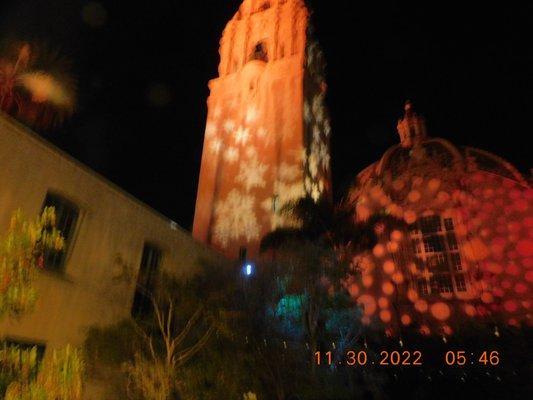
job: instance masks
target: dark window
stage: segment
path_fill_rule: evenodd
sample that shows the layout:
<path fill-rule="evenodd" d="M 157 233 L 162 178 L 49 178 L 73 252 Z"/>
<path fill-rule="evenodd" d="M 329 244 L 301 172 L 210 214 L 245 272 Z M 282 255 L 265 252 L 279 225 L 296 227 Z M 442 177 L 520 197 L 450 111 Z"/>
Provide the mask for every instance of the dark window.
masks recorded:
<path fill-rule="evenodd" d="M 463 274 L 456 274 L 455 277 L 456 290 L 459 292 L 465 292 L 466 290 L 466 283 L 465 278 Z"/>
<path fill-rule="evenodd" d="M 268 62 L 268 56 L 265 44 L 261 42 L 255 46 L 250 57 L 250 60 L 260 60 L 266 62 Z"/>
<path fill-rule="evenodd" d="M 425 278 L 419 278 L 417 281 L 417 286 L 419 295 L 426 295 L 429 293 L 428 290 L 427 282 Z"/>
<path fill-rule="evenodd" d="M 431 277 L 430 282 L 431 288 L 433 293 L 452 293 L 453 289 L 452 287 L 452 283 L 450 274 L 438 274 Z"/>
<path fill-rule="evenodd" d="M 147 315 L 149 314 L 152 306 L 151 299 L 155 287 L 155 283 L 159 269 L 159 265 L 161 257 L 161 251 L 153 245 L 145 244 L 143 251 L 137 282 L 131 313 L 132 317 L 136 318 Z"/>
<path fill-rule="evenodd" d="M 55 211 L 56 221 L 56 227 L 60 232 L 65 241 L 65 247 L 60 251 L 51 249 L 46 251 L 44 255 L 44 268 L 56 271 L 62 271 L 64 268 L 65 258 L 74 233 L 79 214 L 79 210 L 75 204 L 55 194 L 48 193 L 43 204 L 43 209 L 46 207 L 53 207 Z"/>
<path fill-rule="evenodd" d="M 421 253 L 421 246 L 420 239 L 414 239 L 412 242 L 413 246 L 413 250 L 415 254 L 417 254 Z"/>
<path fill-rule="evenodd" d="M 462 269 L 462 264 L 461 257 L 459 253 L 451 253 L 451 257 L 452 263 L 453 268 L 457 271 L 461 271 Z"/>
<path fill-rule="evenodd" d="M 24 341 L 7 338 L 7 339 L 0 341 L 0 350 L 3 350 L 5 348 L 15 348 L 19 350 L 26 351 L 32 350 L 34 347 L 36 350 L 36 362 L 34 367 L 32 371 L 30 371 L 30 375 L 33 379 L 37 376 L 38 370 L 44 355 L 46 347 L 44 343 L 33 343 L 28 341 Z M 21 362 L 24 360 L 20 359 L 19 361 Z M 22 353 L 20 356 L 22 357 Z"/>
<path fill-rule="evenodd" d="M 454 226 L 452 218 L 446 218 L 445 220 L 444 218 L 444 223 L 446 231 L 450 231 L 454 230 Z"/>
<path fill-rule="evenodd" d="M 270 8 L 271 6 L 270 7 L 270 3 L 269 1 L 265 1 L 259 8 L 259 11 L 264 11 Z"/>
<path fill-rule="evenodd" d="M 427 260 L 427 264 L 430 269 L 448 270 L 448 266 L 446 261 L 446 257 L 444 253 L 437 253 L 437 254 L 430 256 Z"/>
<path fill-rule="evenodd" d="M 424 244 L 424 248 L 425 252 L 439 252 L 444 251 L 444 247 L 442 237 L 438 235 L 432 235 L 423 238 Z"/>
<path fill-rule="evenodd" d="M 450 250 L 457 250 L 458 248 L 458 246 L 455 234 L 453 233 L 455 232 L 449 232 L 445 235 L 447 236 L 448 246 Z"/>
<path fill-rule="evenodd" d="M 424 217 L 420 219 L 420 228 L 423 234 L 427 234 L 439 232 L 441 231 L 441 220 L 439 216 L 431 216 L 427 217 Z"/>

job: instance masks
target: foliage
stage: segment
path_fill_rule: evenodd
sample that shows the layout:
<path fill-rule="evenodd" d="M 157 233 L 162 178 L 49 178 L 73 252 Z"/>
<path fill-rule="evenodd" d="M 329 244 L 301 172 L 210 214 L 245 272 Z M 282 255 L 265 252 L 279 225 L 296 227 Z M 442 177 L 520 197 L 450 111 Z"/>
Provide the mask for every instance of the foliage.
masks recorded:
<path fill-rule="evenodd" d="M 9 346 L 4 343 L 0 349 L 0 396 L 4 395 L 6 390 L 10 383 L 18 381 L 28 381 L 31 379 L 36 377 L 38 368 L 37 357 L 37 350 L 35 347 L 29 350 L 24 350 L 14 346 Z"/>
<path fill-rule="evenodd" d="M 128 393 L 130 397 L 151 400 L 165 400 L 170 399 L 175 390 L 175 370 L 169 367 L 162 358 L 147 358 L 140 353 L 136 353 L 133 362 L 126 363 L 124 368 L 129 378 L 128 385 Z"/>
<path fill-rule="evenodd" d="M 42 266 L 44 254 L 47 249 L 61 250 L 65 243 L 55 226 L 55 214 L 53 208 L 45 208 L 41 215 L 33 221 L 26 221 L 19 210 L 12 216 L 7 236 L 0 241 L 0 318 L 7 315 L 17 317 L 33 309 L 36 299 L 34 281 L 36 269 Z M 64 349 L 56 350 L 38 366 L 37 348 L 27 350 L 5 345 L 0 350 L 0 393 L 5 393 L 6 400 L 75 400 L 81 398 L 82 382 L 84 364 L 80 351 L 68 346 Z"/>
<path fill-rule="evenodd" d="M 46 208 L 39 218 L 33 221 L 26 221 L 20 211 L 15 212 L 11 219 L 10 225 L 7 235 L 0 242 L 0 318 L 7 315 L 12 316 L 18 316 L 33 309 L 36 299 L 36 294 L 33 284 L 36 267 L 42 266 L 43 255 L 46 249 L 54 249 L 59 250 L 63 247 L 64 243 L 59 231 L 55 227 L 55 214 L 53 208 Z"/>
<path fill-rule="evenodd" d="M 142 345 L 142 340 L 138 335 L 132 320 L 127 319 L 112 325 L 103 327 L 99 326 L 90 327 L 87 331 L 84 347 L 86 355 L 87 368 L 90 373 L 97 372 L 103 365 L 120 366 L 127 361 L 133 360 L 135 354 Z"/>
<path fill-rule="evenodd" d="M 244 393 L 250 392 L 259 392 L 260 386 L 255 372 L 257 368 L 253 355 L 247 348 L 245 339 L 237 335 L 230 337 L 219 335 L 210 341 L 203 350 L 180 370 L 178 376 L 179 382 L 180 400 L 194 400 L 198 399 L 211 400 L 216 400 L 224 398 L 233 399 L 242 398 Z"/>
<path fill-rule="evenodd" d="M 29 350 L 22 350 L 15 347 L 4 347 L 3 353 L 0 351 L 0 368 L 2 377 L 9 377 L 12 381 L 7 388 L 5 395 L 5 400 L 76 400 L 81 399 L 83 382 L 84 366 L 83 358 L 79 350 L 68 346 L 64 349 L 54 350 L 50 356 L 45 358 L 39 367 L 37 366 L 36 347 Z"/>

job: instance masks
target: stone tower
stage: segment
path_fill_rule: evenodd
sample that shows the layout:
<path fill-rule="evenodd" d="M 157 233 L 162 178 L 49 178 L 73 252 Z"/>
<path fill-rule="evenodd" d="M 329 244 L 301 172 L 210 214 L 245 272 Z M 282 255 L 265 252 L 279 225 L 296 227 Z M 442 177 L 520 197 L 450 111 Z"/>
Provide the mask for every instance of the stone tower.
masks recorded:
<path fill-rule="evenodd" d="M 261 238 L 277 227 L 291 225 L 290 218 L 280 212 L 283 204 L 309 194 L 316 200 L 330 193 L 329 143 L 330 127 L 324 101 L 326 91 L 323 56 L 316 42 L 312 40 L 308 12 L 303 0 L 245 0 L 224 30 L 220 44 L 219 77 L 209 82 L 208 111 L 192 236 L 217 249 L 230 258 L 236 258 L 245 248 L 250 258 L 257 254 Z"/>

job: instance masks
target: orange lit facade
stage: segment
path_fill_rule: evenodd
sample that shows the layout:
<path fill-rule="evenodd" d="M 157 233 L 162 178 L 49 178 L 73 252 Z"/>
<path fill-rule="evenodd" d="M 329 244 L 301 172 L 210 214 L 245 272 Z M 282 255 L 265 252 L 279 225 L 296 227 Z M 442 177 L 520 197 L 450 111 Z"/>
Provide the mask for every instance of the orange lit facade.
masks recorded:
<path fill-rule="evenodd" d="M 358 175 L 349 197 L 356 210 L 356 218 L 362 222 L 378 212 L 389 222 L 375 225 L 380 240 L 372 250 L 353 259 L 361 270 L 361 274 L 347 279 L 345 283 L 352 296 L 364 308 L 364 323 L 381 324 L 392 334 L 410 327 L 425 333 L 451 334 L 466 319 L 476 317 L 500 324 L 520 325 L 531 321 L 531 286 L 533 282 L 533 192 L 530 185 L 512 165 L 491 153 L 471 147 L 456 147 L 445 139 L 428 137 L 423 117 L 417 115 L 407 102 L 404 116 L 397 125 L 401 143 L 390 148 L 379 161 L 369 166 Z"/>
<path fill-rule="evenodd" d="M 257 253 L 260 239 L 275 228 L 292 224 L 280 211 L 285 203 L 308 194 L 316 199 L 330 192 L 329 147 L 330 126 L 324 103 L 326 88 L 322 53 L 310 36 L 308 12 L 302 0 L 246 1 L 225 28 L 220 44 L 220 56 L 219 77 L 209 82 L 208 112 L 192 236 L 217 249 L 230 258 L 236 258 L 244 248 L 252 258 Z"/>

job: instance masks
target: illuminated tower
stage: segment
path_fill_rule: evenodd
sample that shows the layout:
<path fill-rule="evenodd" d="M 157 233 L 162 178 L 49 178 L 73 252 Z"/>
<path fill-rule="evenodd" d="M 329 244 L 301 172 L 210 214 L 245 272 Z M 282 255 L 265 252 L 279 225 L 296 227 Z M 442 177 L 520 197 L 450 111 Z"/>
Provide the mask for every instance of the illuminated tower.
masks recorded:
<path fill-rule="evenodd" d="M 291 221 L 280 211 L 284 204 L 307 194 L 317 199 L 330 193 L 329 145 L 330 127 L 324 101 L 326 89 L 323 56 L 316 42 L 310 37 L 309 14 L 303 0 L 245 0 L 238 11 L 225 28 L 220 44 L 219 77 L 209 82 L 208 112 L 193 229 L 194 237 L 235 258 L 244 247 L 251 256 L 257 254 L 260 238 L 277 227 L 290 225 Z"/>

